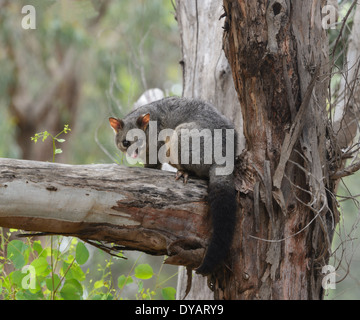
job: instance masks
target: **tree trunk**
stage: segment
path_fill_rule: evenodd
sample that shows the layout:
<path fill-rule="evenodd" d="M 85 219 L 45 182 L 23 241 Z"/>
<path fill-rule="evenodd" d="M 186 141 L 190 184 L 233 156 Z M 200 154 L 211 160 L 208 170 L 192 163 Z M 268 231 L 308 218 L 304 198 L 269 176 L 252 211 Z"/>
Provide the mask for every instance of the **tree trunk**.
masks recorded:
<path fill-rule="evenodd" d="M 323 294 L 321 269 L 328 261 L 332 231 L 336 219 L 331 196 L 326 190 L 333 190 L 333 184 L 329 179 L 326 144 L 326 128 L 328 124 L 326 109 L 327 82 L 325 77 L 328 73 L 327 56 L 328 52 L 326 31 L 321 28 L 321 1 L 282 0 L 260 1 L 223 0 L 226 13 L 224 44 L 226 55 L 230 63 L 244 118 L 244 133 L 247 144 L 247 152 L 242 154 L 238 172 L 239 216 L 231 258 L 231 270 L 225 269 L 215 277 L 215 297 L 229 299 L 321 299 Z"/>
<path fill-rule="evenodd" d="M 223 31 L 222 27 L 223 23 L 219 18 L 224 12 L 221 1 L 207 0 L 196 1 L 192 0 L 177 0 L 176 15 L 180 31 L 182 54 L 181 64 L 183 68 L 183 96 L 189 98 L 199 98 L 210 102 L 215 106 L 225 115 L 232 120 L 238 132 L 242 133 L 242 119 L 240 106 L 235 89 L 229 64 L 222 49 L 222 35 Z M 208 286 L 208 278 L 195 274 L 193 276 L 191 290 L 185 299 L 213 299 L 214 295 Z M 182 299 L 185 295 L 187 284 L 187 274 L 185 269 L 180 266 L 177 291 L 177 299 Z M 241 137 L 238 141 L 237 149 L 239 153 L 245 146 L 245 140 Z M 206 235 L 206 240 L 210 237 Z"/>
<path fill-rule="evenodd" d="M 21 150 L 21 157 L 24 159 L 44 161 L 51 159 L 52 153 L 48 151 L 53 149 L 50 141 L 36 144 L 32 143 L 30 139 L 35 133 L 42 132 L 46 130 L 54 135 L 63 130 L 64 123 L 61 115 L 65 113 L 69 114 L 68 123 L 73 129 L 79 97 L 79 77 L 75 70 L 78 58 L 74 49 L 70 47 L 66 52 L 57 53 L 61 58 L 57 67 L 49 77 L 48 84 L 34 97 L 27 87 L 27 83 L 29 75 L 25 73 L 26 67 L 26 62 L 20 50 L 15 50 L 15 41 L 10 35 L 7 44 L 7 50 L 10 60 L 14 65 L 14 80 L 9 90 L 10 98 L 9 109 L 15 118 L 17 125 L 16 136 L 17 142 Z"/>
<path fill-rule="evenodd" d="M 349 38 L 348 48 L 343 69 L 343 75 L 341 79 L 338 97 L 338 101 L 335 107 L 335 110 L 333 122 L 333 130 L 337 138 L 338 144 L 340 148 L 346 149 L 351 146 L 358 130 L 359 117 L 360 113 L 359 107 L 360 97 L 359 79 L 360 65 L 359 59 L 360 57 L 360 6 L 356 6 L 356 7 L 351 34 Z"/>

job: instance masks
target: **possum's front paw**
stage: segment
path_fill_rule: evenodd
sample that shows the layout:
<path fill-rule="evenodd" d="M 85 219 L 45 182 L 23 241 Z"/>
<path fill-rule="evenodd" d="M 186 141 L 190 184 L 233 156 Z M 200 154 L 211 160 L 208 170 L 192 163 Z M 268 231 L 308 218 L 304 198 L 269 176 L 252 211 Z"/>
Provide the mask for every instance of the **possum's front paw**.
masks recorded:
<path fill-rule="evenodd" d="M 187 172 L 180 170 L 178 170 L 175 177 L 175 180 L 179 180 L 182 176 L 184 180 L 183 181 L 185 185 L 188 181 L 189 174 Z"/>

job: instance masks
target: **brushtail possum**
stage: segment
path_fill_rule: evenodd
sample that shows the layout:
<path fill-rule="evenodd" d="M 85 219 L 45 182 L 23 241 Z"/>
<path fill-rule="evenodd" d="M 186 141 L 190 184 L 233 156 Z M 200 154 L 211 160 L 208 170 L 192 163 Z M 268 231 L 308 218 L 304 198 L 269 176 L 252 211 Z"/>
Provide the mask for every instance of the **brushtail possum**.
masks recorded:
<path fill-rule="evenodd" d="M 198 100 L 174 97 L 168 97 L 140 107 L 131 112 L 124 119 L 109 118 L 110 125 L 115 131 L 115 142 L 118 148 L 132 158 L 140 158 L 145 160 L 145 167 L 160 168 L 162 163 L 166 162 L 178 169 L 176 179 L 183 177 L 185 184 L 189 175 L 195 175 L 209 180 L 208 191 L 208 197 L 213 229 L 212 235 L 203 261 L 196 271 L 201 274 L 210 274 L 223 262 L 227 255 L 232 242 L 235 224 L 236 202 L 234 185 L 233 168 L 235 155 L 236 135 L 233 124 L 226 118 L 211 104 Z M 131 132 L 136 132 L 131 137 Z"/>

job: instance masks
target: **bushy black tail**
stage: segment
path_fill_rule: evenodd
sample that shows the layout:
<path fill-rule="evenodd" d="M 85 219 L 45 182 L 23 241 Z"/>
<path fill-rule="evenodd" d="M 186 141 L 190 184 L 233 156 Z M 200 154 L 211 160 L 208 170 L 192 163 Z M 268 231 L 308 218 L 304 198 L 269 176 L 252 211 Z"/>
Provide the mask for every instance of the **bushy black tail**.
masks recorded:
<path fill-rule="evenodd" d="M 208 195 L 213 228 L 212 238 L 211 239 L 203 261 L 199 268 L 197 268 L 196 272 L 204 275 L 212 273 L 225 259 L 232 243 L 236 220 L 236 197 L 234 185 L 234 179 L 233 174 L 223 176 L 215 174 L 216 165 L 211 167 L 209 174 L 209 182 Z"/>

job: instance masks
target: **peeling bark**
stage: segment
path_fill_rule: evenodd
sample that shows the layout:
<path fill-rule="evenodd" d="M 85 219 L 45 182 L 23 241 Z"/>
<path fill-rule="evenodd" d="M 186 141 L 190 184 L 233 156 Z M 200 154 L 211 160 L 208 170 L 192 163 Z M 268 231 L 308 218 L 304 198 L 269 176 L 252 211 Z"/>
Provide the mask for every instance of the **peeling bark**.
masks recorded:
<path fill-rule="evenodd" d="M 292 1 L 282 0 L 260 1 L 223 0 L 226 14 L 224 41 L 225 52 L 230 64 L 244 119 L 244 133 L 248 148 L 241 158 L 241 165 L 238 169 L 238 182 L 240 216 L 236 229 L 236 235 L 232 249 L 231 270 L 224 270 L 215 276 L 215 297 L 229 299 L 321 299 L 323 293 L 321 267 L 327 264 L 333 227 L 335 222 L 333 200 L 326 190 L 333 190 L 333 185 L 329 180 L 326 146 L 328 121 L 326 115 L 326 94 L 327 82 L 323 80 L 328 72 L 327 55 L 328 51 L 326 31 L 321 28 L 321 1 Z"/>

